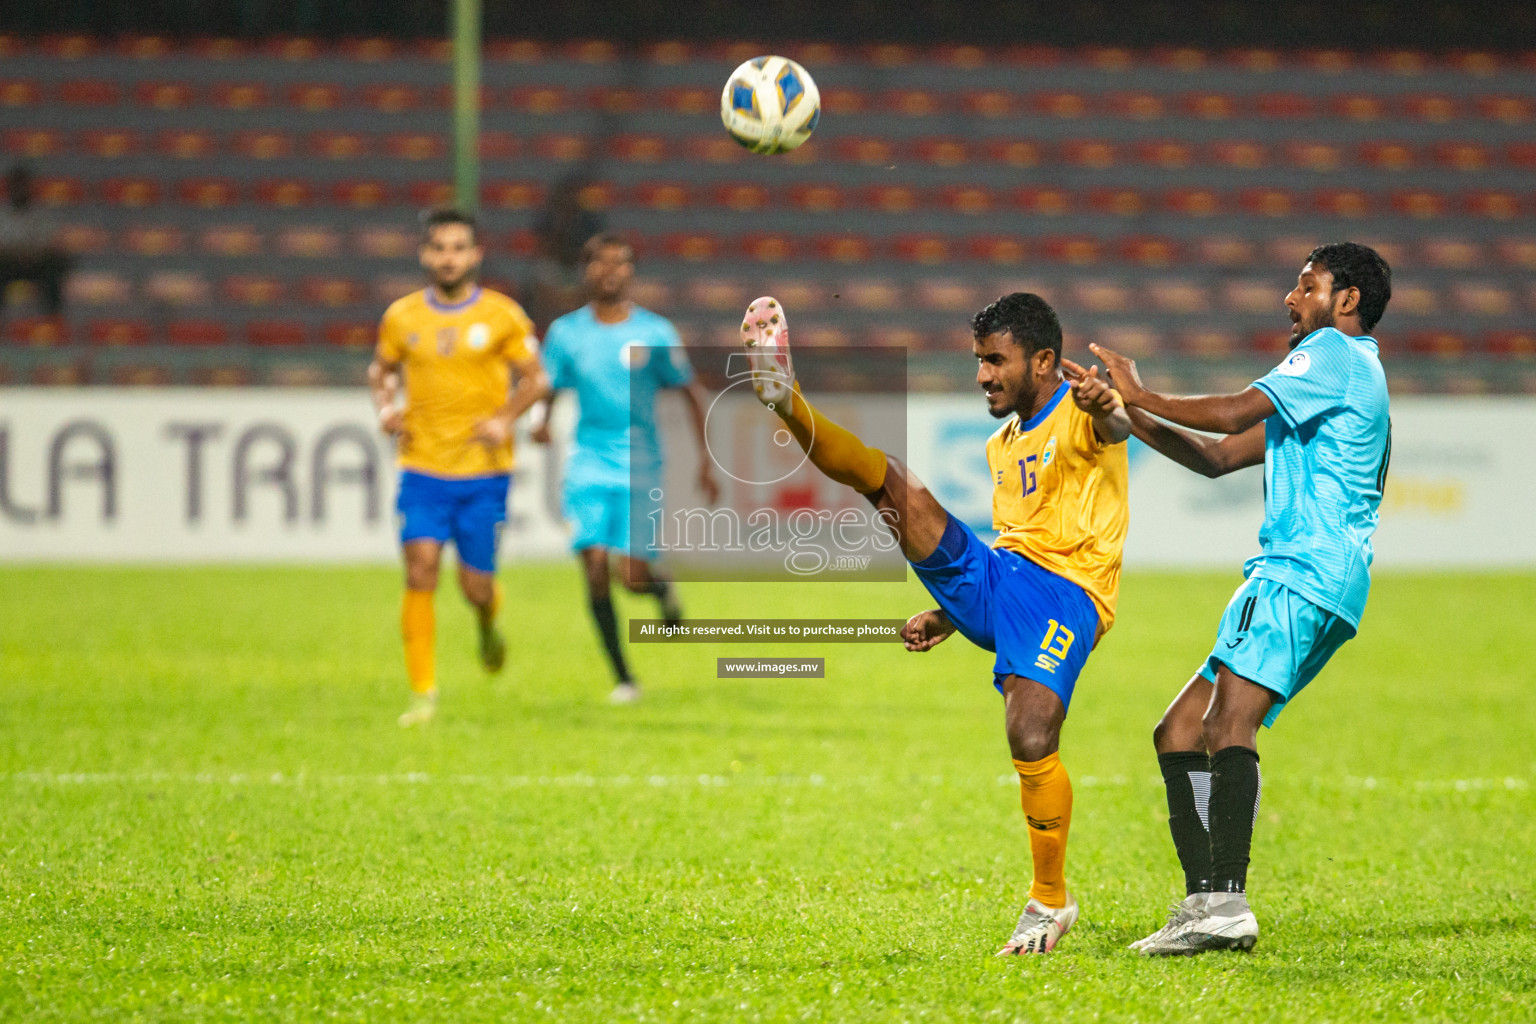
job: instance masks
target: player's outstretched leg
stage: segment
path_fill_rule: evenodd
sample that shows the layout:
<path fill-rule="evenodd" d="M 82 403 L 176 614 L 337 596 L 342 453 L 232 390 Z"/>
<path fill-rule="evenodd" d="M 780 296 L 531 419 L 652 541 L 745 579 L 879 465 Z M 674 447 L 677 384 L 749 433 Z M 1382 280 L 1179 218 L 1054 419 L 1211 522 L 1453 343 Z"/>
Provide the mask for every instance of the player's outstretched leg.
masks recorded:
<path fill-rule="evenodd" d="M 413 695 L 410 707 L 398 717 L 399 726 L 407 728 L 429 722 L 435 714 L 437 699 L 435 679 L 435 593 L 441 545 L 429 540 L 417 540 L 405 543 L 406 588 L 402 604 L 401 622 L 407 675 Z"/>
<path fill-rule="evenodd" d="M 607 548 L 595 545 L 581 549 L 578 553 L 581 560 L 588 592 L 590 610 L 606 655 L 613 670 L 615 683 L 610 695 L 610 702 L 621 704 L 632 703 L 639 699 L 640 692 L 638 684 L 631 674 L 623 652 L 616 612 L 611 597 L 610 565 Z"/>
<path fill-rule="evenodd" d="M 475 611 L 478 633 L 478 652 L 482 665 L 491 673 L 499 672 L 504 667 L 506 655 L 506 643 L 496 624 L 496 618 L 505 594 L 500 583 L 496 581 L 493 574 L 483 572 L 461 565 L 459 572 L 461 590 Z"/>

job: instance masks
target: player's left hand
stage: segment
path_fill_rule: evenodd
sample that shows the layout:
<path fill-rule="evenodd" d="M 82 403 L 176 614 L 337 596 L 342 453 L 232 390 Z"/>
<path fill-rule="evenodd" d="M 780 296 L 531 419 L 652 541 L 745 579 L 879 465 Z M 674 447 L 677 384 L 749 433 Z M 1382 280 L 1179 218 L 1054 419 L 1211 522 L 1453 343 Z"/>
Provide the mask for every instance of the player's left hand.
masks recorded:
<path fill-rule="evenodd" d="M 720 496 L 720 487 L 713 474 L 712 466 L 709 461 L 705 461 L 701 466 L 698 478 L 698 485 L 705 497 L 708 505 L 713 506 L 717 504 Z"/>
<path fill-rule="evenodd" d="M 911 617 L 900 631 L 906 650 L 916 652 L 925 652 L 945 640 L 956 631 L 956 627 L 941 610 L 935 609 L 921 612 Z"/>
<path fill-rule="evenodd" d="M 478 441 L 491 446 L 497 446 L 505 444 L 511 439 L 513 426 L 502 417 L 496 416 L 481 421 L 475 425 L 473 437 Z"/>
<path fill-rule="evenodd" d="M 1080 409 L 1096 419 L 1106 417 L 1123 406 L 1119 396 L 1104 377 L 1100 377 L 1098 365 L 1087 369 L 1063 357 L 1061 364 L 1072 392 L 1074 402 Z"/>
<path fill-rule="evenodd" d="M 1095 344 L 1090 344 L 1089 348 L 1104 364 L 1111 382 L 1125 404 L 1136 405 L 1146 390 L 1140 380 L 1135 361 L 1114 351 Z"/>

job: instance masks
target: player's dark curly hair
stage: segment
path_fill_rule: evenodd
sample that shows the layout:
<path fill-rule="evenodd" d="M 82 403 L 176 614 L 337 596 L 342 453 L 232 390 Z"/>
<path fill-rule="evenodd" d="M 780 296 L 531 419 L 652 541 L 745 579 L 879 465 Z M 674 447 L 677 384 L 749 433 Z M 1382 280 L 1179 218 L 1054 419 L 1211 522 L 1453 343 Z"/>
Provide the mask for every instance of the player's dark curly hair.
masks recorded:
<path fill-rule="evenodd" d="M 974 315 L 971 322 L 974 337 L 978 340 L 995 333 L 1006 332 L 1031 355 L 1036 351 L 1049 350 L 1060 360 L 1062 348 L 1062 329 L 1056 313 L 1044 299 L 1033 293 L 1016 292 L 1000 298 Z"/>
<path fill-rule="evenodd" d="M 473 216 L 458 209 L 446 207 L 438 207 L 423 211 L 419 216 L 423 243 L 429 241 L 433 230 L 438 227 L 453 224 L 461 224 L 469 228 L 472 236 L 478 241 L 477 223 Z"/>
<path fill-rule="evenodd" d="M 1335 292 L 1353 287 L 1360 290 L 1358 309 L 1362 329 L 1369 333 L 1380 320 L 1391 296 L 1391 268 L 1382 256 L 1369 246 L 1351 242 L 1318 245 L 1308 256 L 1307 261 L 1330 270 L 1332 277 L 1332 287 Z"/>
<path fill-rule="evenodd" d="M 631 264 L 635 258 L 635 251 L 634 246 L 625 236 L 610 232 L 604 232 L 593 236 L 586 241 L 582 248 L 582 259 L 583 265 L 590 264 L 603 249 L 610 247 L 621 247 L 628 250 Z"/>

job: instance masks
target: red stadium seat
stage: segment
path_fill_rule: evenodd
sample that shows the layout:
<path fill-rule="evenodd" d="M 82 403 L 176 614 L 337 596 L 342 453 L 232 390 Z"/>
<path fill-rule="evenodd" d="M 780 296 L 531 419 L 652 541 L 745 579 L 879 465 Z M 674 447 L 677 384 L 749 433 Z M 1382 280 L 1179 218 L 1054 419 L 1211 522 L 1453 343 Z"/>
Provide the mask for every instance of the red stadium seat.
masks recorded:
<path fill-rule="evenodd" d="M 1494 247 L 1501 262 L 1510 267 L 1525 271 L 1536 271 L 1536 238 L 1506 238 L 1498 241 Z"/>
<path fill-rule="evenodd" d="M 822 109 L 824 113 L 833 116 L 844 116 L 862 114 L 871 111 L 875 106 L 874 102 L 868 94 L 859 90 L 843 87 L 833 87 L 821 90 Z"/>
<path fill-rule="evenodd" d="M 962 110 L 970 116 L 996 120 L 1017 117 L 1021 106 L 1017 97 L 1012 93 L 1000 90 L 982 90 L 963 93 L 960 98 Z"/>
<path fill-rule="evenodd" d="M 121 96 L 121 90 L 117 83 L 108 80 L 84 79 L 62 82 L 58 88 L 58 97 L 65 105 L 90 107 L 111 106 L 118 104 Z"/>
<path fill-rule="evenodd" d="M 258 307 L 271 305 L 280 301 L 285 297 L 286 290 L 285 283 L 280 279 L 266 275 L 238 274 L 227 278 L 221 283 L 220 290 L 222 297 L 231 302 L 241 305 Z"/>
<path fill-rule="evenodd" d="M 1080 119 L 1094 112 L 1094 98 L 1084 93 L 1072 91 L 1051 91 L 1032 94 L 1026 98 L 1027 105 L 1036 115 L 1061 119 Z"/>
<path fill-rule="evenodd" d="M 195 98 L 193 86 L 184 82 L 139 82 L 134 89 L 134 100 L 141 106 L 159 110 L 184 110 L 191 106 Z"/>
<path fill-rule="evenodd" d="M 481 188 L 482 201 L 486 207 L 505 210 L 526 210 L 540 208 L 545 200 L 545 189 L 540 183 L 531 181 L 501 181 L 485 183 Z"/>
<path fill-rule="evenodd" d="M 32 347 L 51 347 L 67 344 L 70 339 L 69 325 L 64 319 L 47 317 L 24 317 L 10 321 L 6 326 L 6 334 L 9 341 L 14 344 Z"/>
<path fill-rule="evenodd" d="M 632 296 L 636 302 L 646 308 L 656 310 L 670 306 L 672 302 L 672 286 L 667 282 L 649 278 L 635 278 L 632 288 Z M 770 287 L 769 292 L 776 295 L 782 294 Z M 786 296 L 783 300 L 788 304 L 791 300 Z"/>
<path fill-rule="evenodd" d="M 1166 191 L 1163 195 L 1163 205 L 1170 211 L 1186 217 L 1203 217 L 1212 216 L 1222 212 L 1226 204 L 1222 195 L 1210 189 L 1198 188 L 1175 188 Z"/>
<path fill-rule="evenodd" d="M 1421 220 L 1435 219 L 1445 216 L 1449 210 L 1450 204 L 1444 194 L 1425 190 L 1400 190 L 1391 193 L 1391 204 L 1394 210 L 1406 216 Z"/>
<path fill-rule="evenodd" d="M 1208 158 L 1219 166 L 1240 170 L 1251 170 L 1265 167 L 1269 162 L 1269 155 L 1266 147 L 1258 142 L 1243 140 L 1228 140 L 1211 143 L 1208 149 Z"/>
<path fill-rule="evenodd" d="M 268 104 L 269 96 L 267 86 L 260 82 L 221 82 L 214 85 L 211 91 L 211 101 L 216 108 L 232 111 L 243 111 L 261 108 Z"/>
<path fill-rule="evenodd" d="M 143 143 L 137 132 L 124 132 L 124 130 L 106 130 L 106 132 L 85 132 L 80 138 L 80 150 L 90 157 L 99 157 L 114 161 L 119 157 L 131 157 L 137 153 Z"/>
<path fill-rule="evenodd" d="M 240 40 L 228 37 L 207 37 L 193 40 L 190 46 L 191 53 L 200 60 L 225 61 L 236 59 L 245 55 L 246 48 Z"/>
<path fill-rule="evenodd" d="M 159 182 L 153 179 L 135 178 L 112 178 L 104 182 L 102 188 L 102 196 L 109 204 L 133 208 L 141 208 L 159 203 L 160 194 Z"/>
<path fill-rule="evenodd" d="M 758 262 L 771 263 L 783 263 L 795 258 L 801 248 L 798 240 L 791 236 L 779 233 L 757 233 L 746 236 L 742 241 L 742 254 L 748 258 Z"/>
<path fill-rule="evenodd" d="M 1527 171 L 1536 171 L 1536 143 L 1524 142 L 1510 143 L 1506 148 L 1506 159 L 1514 167 Z"/>
<path fill-rule="evenodd" d="M 212 291 L 206 278 L 196 272 L 176 271 L 160 271 L 151 274 L 145 281 L 143 291 L 145 298 L 156 304 L 171 307 L 183 307 L 203 304 L 209 301 Z"/>
<path fill-rule="evenodd" d="M 411 205 L 420 208 L 450 205 L 455 199 L 455 189 L 451 183 L 442 181 L 416 181 L 407 185 L 407 192 Z"/>
<path fill-rule="evenodd" d="M 401 226 L 382 225 L 359 229 L 352 237 L 352 249 L 356 254 L 365 258 L 394 260 L 404 258 L 415 252 L 419 241 L 417 233 Z"/>
<path fill-rule="evenodd" d="M 101 346 L 135 346 L 148 344 L 152 331 L 149 321 L 138 319 L 103 319 L 91 321 L 87 327 L 87 337 L 91 344 Z"/>
<path fill-rule="evenodd" d="M 767 208 L 770 203 L 770 194 L 764 186 L 752 183 L 727 183 L 717 186 L 713 191 L 713 199 L 716 205 L 738 212 L 751 212 Z"/>
<path fill-rule="evenodd" d="M 113 366 L 109 380 L 114 386 L 125 387 L 163 387 L 172 384 L 172 376 L 168 368 L 159 364 L 121 364 Z"/>
<path fill-rule="evenodd" d="M 686 182 L 643 182 L 633 188 L 633 201 L 644 208 L 666 212 L 676 211 L 687 207 L 694 201 L 692 185 Z"/>
<path fill-rule="evenodd" d="M 279 36 L 267 40 L 259 49 L 264 55 L 288 62 L 301 62 L 315 59 L 323 53 L 323 48 L 317 39 L 306 37 Z"/>
<path fill-rule="evenodd" d="M 1121 325 L 1101 328 L 1094 333 L 1094 340 L 1098 343 L 1129 356 L 1138 357 L 1156 353 L 1166 348 L 1161 332 L 1152 327 L 1144 325 Z"/>
<path fill-rule="evenodd" d="M 1271 218 L 1282 218 L 1294 215 L 1297 209 L 1297 197 L 1295 193 L 1286 189 L 1264 187 L 1243 190 L 1239 196 L 1239 204 L 1246 212 L 1259 216 Z"/>
<path fill-rule="evenodd" d="M 1212 298 L 1205 285 L 1195 280 L 1180 278 L 1165 278 L 1146 283 L 1143 290 L 1146 300 L 1154 308 L 1169 315 L 1190 315 L 1207 313 L 1213 306 Z"/>
<path fill-rule="evenodd" d="M 903 306 L 906 300 L 905 287 L 891 278 L 862 278 L 846 281 L 841 290 L 842 301 L 857 309 L 881 311 L 888 313 Z"/>
<path fill-rule="evenodd" d="M 882 138 L 864 137 L 844 137 L 836 140 L 836 151 L 838 158 L 846 162 L 860 164 L 866 166 L 885 166 L 891 164 L 894 158 L 894 150 L 890 141 Z"/>
<path fill-rule="evenodd" d="M 341 234 L 328 225 L 296 225 L 282 228 L 276 236 L 277 250 L 281 255 L 293 258 L 336 258 L 342 255 L 343 240 Z"/>
<path fill-rule="evenodd" d="M 907 185 L 874 185 L 865 190 L 865 201 L 869 207 L 888 214 L 896 214 L 907 213 L 917 209 L 921 202 L 921 198 L 917 189 Z"/>
<path fill-rule="evenodd" d="M 1483 118 L 1500 122 L 1510 125 L 1525 125 L 1536 119 L 1536 99 L 1522 96 L 1499 95 L 1477 97 L 1476 104 L 1478 112 Z"/>
<path fill-rule="evenodd" d="M 210 132 L 195 130 L 166 130 L 158 134 L 156 142 L 156 150 L 160 155 L 176 159 L 207 159 L 215 155 L 219 149 L 216 137 Z"/>
<path fill-rule="evenodd" d="M 1014 208 L 1025 213 L 1047 216 L 1059 216 L 1072 211 L 1075 206 L 1072 195 L 1063 189 L 1048 187 L 1023 186 L 1012 191 L 1010 201 Z"/>
<path fill-rule="evenodd" d="M 532 64 L 544 61 L 547 57 L 547 44 L 532 39 L 495 39 L 487 41 L 485 48 L 486 57 L 490 60 L 512 64 Z"/>
<path fill-rule="evenodd" d="M 1239 268 L 1251 267 L 1257 256 L 1253 241 L 1246 238 L 1230 236 L 1207 236 L 1196 240 L 1192 245 L 1193 251 L 1199 262 L 1213 266 Z"/>
<path fill-rule="evenodd" d="M 947 210 L 967 216 L 979 216 L 992 211 L 999 204 L 999 197 L 990 189 L 985 186 L 974 185 L 947 186 L 940 190 L 940 201 Z"/>
<path fill-rule="evenodd" d="M 323 332 L 323 339 L 326 344 L 334 347 L 363 350 L 374 348 L 378 337 L 378 325 L 374 322 L 361 322 L 345 321 L 327 324 Z"/>
<path fill-rule="evenodd" d="M 1375 62 L 1379 68 L 1391 74 L 1403 77 L 1415 77 L 1423 74 L 1429 69 L 1429 60 L 1423 53 L 1406 50 L 1396 50 L 1377 54 Z"/>
<path fill-rule="evenodd" d="M 828 184 L 800 184 L 792 187 L 790 191 L 790 202 L 795 208 L 811 212 L 822 213 L 832 212 L 844 208 L 848 203 L 848 197 L 840 186 Z"/>
<path fill-rule="evenodd" d="M 1501 70 L 1504 62 L 1500 55 L 1483 51 L 1454 51 L 1446 56 L 1446 62 L 1452 68 L 1464 74 L 1484 78 L 1493 76 Z"/>
<path fill-rule="evenodd" d="M 204 365 L 191 367 L 188 372 L 190 383 L 197 387 L 206 388 L 217 388 L 224 387 L 233 388 L 250 386 L 255 378 L 252 370 L 249 366 L 240 364 L 210 366 Z"/>
<path fill-rule="evenodd" d="M 1147 267 L 1167 267 L 1182 258 L 1182 244 L 1173 238 L 1157 236 L 1138 235 L 1125 238 L 1120 242 L 1120 254 L 1125 261 Z"/>
<path fill-rule="evenodd" d="M 942 167 L 956 167 L 964 165 L 971 160 L 970 147 L 965 140 L 953 137 L 918 139 L 913 145 L 913 150 L 923 162 Z"/>
<path fill-rule="evenodd" d="M 1117 146 L 1108 140 L 1098 139 L 1070 139 L 1060 142 L 1057 148 L 1060 159 L 1071 166 L 1097 170 L 1114 166 L 1118 158 Z"/>
<path fill-rule="evenodd" d="M 398 44 L 393 40 L 381 37 L 362 37 L 342 40 L 338 48 L 342 55 L 349 59 L 362 62 L 375 63 L 389 60 L 397 56 Z"/>
<path fill-rule="evenodd" d="M 1335 49 L 1305 51 L 1301 58 L 1303 66 L 1313 72 L 1328 75 L 1342 74 L 1353 69 L 1356 61 L 1355 55 L 1351 51 Z"/>
<path fill-rule="evenodd" d="M 298 83 L 288 86 L 286 97 L 288 105 L 308 113 L 320 113 L 339 109 L 344 101 L 344 94 L 341 86 L 333 83 Z"/>
<path fill-rule="evenodd" d="M 1237 333 L 1220 329 L 1199 328 L 1179 333 L 1173 341 L 1173 347 L 1182 354 L 1202 358 L 1221 358 L 1231 356 L 1239 352 L 1242 346 L 1242 339 Z"/>
<path fill-rule="evenodd" d="M 1115 116 L 1137 121 L 1149 121 L 1161 119 L 1166 114 L 1167 102 L 1164 97 L 1156 94 L 1143 92 L 1116 92 L 1108 95 L 1106 105 L 1109 113 Z"/>
<path fill-rule="evenodd" d="M 363 158 L 371 154 L 374 141 L 368 136 L 353 132 L 319 131 L 310 134 L 307 140 L 306 150 L 310 155 L 327 160 L 347 160 Z"/>
<path fill-rule="evenodd" d="M 1501 358 L 1527 360 L 1536 359 L 1536 332 L 1528 331 L 1498 331 L 1487 336 L 1484 347 L 1489 354 Z"/>
<path fill-rule="evenodd" d="M 39 158 L 60 155 L 66 147 L 66 141 L 63 133 L 55 129 L 33 128 L 6 131 L 4 137 L 4 150 L 7 154 L 33 158 Z"/>
<path fill-rule="evenodd" d="M 1425 265 L 1445 269 L 1470 269 L 1482 263 L 1484 259 L 1482 248 L 1478 243 L 1466 239 L 1454 238 L 1429 238 L 1423 240 L 1419 247 L 1419 259 Z"/>
<path fill-rule="evenodd" d="M 134 255 L 156 257 L 176 254 L 184 251 L 186 247 L 186 235 L 179 227 L 142 225 L 128 229 L 123 236 L 123 248 Z"/>
<path fill-rule="evenodd" d="M 109 271 L 95 270 L 79 270 L 70 274 L 65 283 L 65 299 L 70 306 L 91 305 L 121 308 L 132 301 L 134 288 L 130 280 L 123 275 Z"/>
<path fill-rule="evenodd" d="M 363 88 L 360 98 L 364 105 L 378 112 L 394 114 L 416 110 L 425 105 L 421 91 L 412 86 L 401 84 L 375 84 Z"/>
<path fill-rule="evenodd" d="M 686 63 L 693 59 L 693 50 L 688 42 L 674 39 L 645 44 L 642 48 L 643 57 L 648 63 L 666 66 L 673 66 Z"/>
<path fill-rule="evenodd" d="M 1453 284 L 1450 290 L 1453 305 L 1459 313 L 1470 316 L 1509 317 L 1519 312 L 1519 303 L 1514 292 L 1496 282 L 1463 280 Z"/>
<path fill-rule="evenodd" d="M 1356 219 L 1368 216 L 1374 211 L 1376 203 L 1373 196 L 1357 189 L 1324 189 L 1314 193 L 1314 207 L 1320 212 L 1331 216 Z"/>
<path fill-rule="evenodd" d="M 942 312 L 970 314 L 986 303 L 992 296 L 984 296 L 981 288 L 973 282 L 951 278 L 926 277 L 917 282 L 916 294 L 918 305 L 926 309 Z"/>
<path fill-rule="evenodd" d="M 295 321 L 273 321 L 264 320 L 250 322 L 246 327 L 245 336 L 249 345 L 263 347 L 286 347 L 304 345 L 308 340 L 308 330 L 303 323 Z"/>
<path fill-rule="evenodd" d="M 1278 358 L 1289 352 L 1289 332 L 1282 328 L 1264 328 L 1250 334 L 1247 339 L 1247 346 L 1250 351 L 1273 358 Z"/>
<path fill-rule="evenodd" d="M 215 209 L 232 205 L 238 201 L 238 193 L 234 182 L 227 179 L 209 178 L 184 180 L 178 185 L 177 194 L 179 201 L 185 205 L 195 206 L 204 209 Z"/>
<path fill-rule="evenodd" d="M 46 207 L 56 207 L 76 205 L 85 200 L 85 186 L 79 179 L 53 176 L 37 178 L 34 182 L 34 199 L 37 204 Z"/>
<path fill-rule="evenodd" d="M 1456 120 L 1461 114 L 1458 101 L 1452 97 L 1441 95 L 1410 95 L 1401 100 L 1401 108 L 1406 116 L 1413 120 L 1436 124 L 1445 124 Z"/>
<path fill-rule="evenodd" d="M 720 101 L 719 91 L 695 87 L 676 87 L 661 91 L 659 98 L 662 109 L 681 115 L 692 117 L 702 116 L 713 112 L 718 109 Z"/>
<path fill-rule="evenodd" d="M 717 258 L 721 250 L 720 240 L 716 236 L 699 233 L 680 233 L 663 236 L 662 244 L 663 251 L 670 257 L 696 263 L 712 261 Z"/>
<path fill-rule="evenodd" d="M 738 313 L 754 297 L 746 283 L 733 279 L 710 276 L 697 276 L 688 281 L 686 288 L 686 300 L 690 305 L 701 309 L 724 313 Z"/>
<path fill-rule="evenodd" d="M 415 161 L 444 159 L 448 153 L 448 143 L 445 136 L 437 133 L 392 133 L 384 138 L 385 153 L 393 159 Z"/>
<path fill-rule="evenodd" d="M 1165 169 L 1182 169 L 1190 166 L 1194 159 L 1193 149 L 1189 143 L 1178 140 L 1143 140 L 1136 145 L 1136 158 L 1143 163 Z"/>
<path fill-rule="evenodd" d="M 869 262 L 873 254 L 873 247 L 868 238 L 851 234 L 820 236 L 815 241 L 816 251 L 821 258 L 834 262 L 848 264 Z"/>
<path fill-rule="evenodd" d="M 594 65 L 611 64 L 619 59 L 619 50 L 617 44 L 605 39 L 590 39 L 570 42 L 562 48 L 565 55 L 571 59 L 581 63 Z"/>
<path fill-rule="evenodd" d="M 1102 247 L 1100 240 L 1091 236 L 1075 235 L 1059 235 L 1046 237 L 1041 241 L 1040 250 L 1045 257 L 1055 262 L 1078 266 L 1092 265 L 1100 262 L 1102 255 Z"/>
<path fill-rule="evenodd" d="M 1441 142 L 1434 144 L 1433 151 L 1436 162 L 1447 169 L 1470 173 L 1485 171 L 1492 163 L 1492 155 L 1488 147 L 1478 142 L 1462 140 Z"/>
<path fill-rule="evenodd" d="M 1330 173 L 1338 170 L 1345 163 L 1345 155 L 1341 147 L 1332 143 L 1310 140 L 1294 140 L 1284 144 L 1283 151 L 1286 162 L 1292 166 L 1307 170 Z"/>
<path fill-rule="evenodd" d="M 1376 122 L 1386 117 L 1386 103 L 1381 97 L 1364 94 L 1346 94 L 1333 97 L 1330 101 L 1330 108 L 1334 116 L 1350 121 L 1360 123 Z"/>
<path fill-rule="evenodd" d="M 1237 97 L 1222 93 L 1197 92 L 1185 94 L 1180 98 L 1180 106 L 1186 116 L 1199 120 L 1229 120 L 1239 115 L 1241 107 Z"/>
<path fill-rule="evenodd" d="M 521 155 L 522 151 L 521 141 L 515 133 L 499 131 L 487 131 L 480 134 L 478 142 L 479 156 L 485 161 L 502 161 L 515 159 Z"/>
<path fill-rule="evenodd" d="M 895 240 L 894 251 L 897 257 L 904 261 L 930 265 L 936 265 L 948 262 L 951 257 L 951 241 L 946 235 L 930 234 L 911 234 L 899 236 Z"/>
<path fill-rule="evenodd" d="M 881 93 L 876 100 L 876 109 L 882 113 L 899 115 L 906 117 L 927 117 L 936 116 L 945 112 L 949 105 L 947 99 L 943 94 L 923 89 L 904 88 L 891 90 Z"/>
<path fill-rule="evenodd" d="M 58 230 L 57 238 L 60 244 L 67 252 L 78 255 L 94 255 L 108 252 L 112 246 L 112 235 L 98 223 L 77 224 L 62 224 Z"/>
<path fill-rule="evenodd" d="M 283 208 L 296 208 L 309 205 L 313 200 L 313 188 L 309 182 L 295 179 L 269 179 L 258 182 L 254 190 L 255 199 L 265 205 Z"/>
<path fill-rule="evenodd" d="M 39 40 L 38 49 L 47 56 L 66 61 L 75 61 L 94 55 L 98 50 L 98 42 L 90 36 L 81 34 L 48 35 Z"/>
<path fill-rule="evenodd" d="M 1466 355 L 1472 347 L 1465 335 L 1449 331 L 1436 330 L 1416 332 L 1409 337 L 1409 351 L 1416 355 L 1442 359 L 1458 359 Z"/>
<path fill-rule="evenodd" d="M 295 150 L 295 143 L 293 137 L 287 133 L 268 131 L 245 131 L 235 134 L 232 144 L 234 152 L 245 159 L 262 161 L 292 157 Z"/>
<path fill-rule="evenodd" d="M 1022 263 L 1029 253 L 1023 239 L 1010 235 L 988 235 L 971 237 L 967 242 L 966 252 L 971 259 L 1001 265 L 1016 265 Z"/>
<path fill-rule="evenodd" d="M 1259 116 L 1264 118 L 1293 120 L 1315 117 L 1317 110 L 1317 102 L 1313 97 L 1298 93 L 1266 93 L 1255 97 L 1254 106 Z"/>
<path fill-rule="evenodd" d="M 1413 168 L 1417 161 L 1417 157 L 1413 149 L 1405 143 L 1388 141 L 1366 142 L 1359 147 L 1358 154 L 1361 162 L 1377 169 L 1395 172 L 1405 171 Z"/>
<path fill-rule="evenodd" d="M 124 57 L 141 60 L 163 60 L 171 54 L 175 44 L 168 36 L 146 35 L 124 35 L 117 40 L 117 52 Z"/>
<path fill-rule="evenodd" d="M 575 108 L 577 104 L 569 91 L 562 87 L 545 85 L 541 86 L 514 88 L 507 96 L 506 103 L 511 110 L 542 116 L 553 116 L 563 114 Z"/>
<path fill-rule="evenodd" d="M 1159 47 L 1153 50 L 1151 55 L 1154 65 L 1168 70 L 1189 74 L 1204 70 L 1208 65 L 1210 59 L 1208 54 L 1203 50 L 1187 46 Z"/>
<path fill-rule="evenodd" d="M 1071 304 L 1080 311 L 1099 314 L 1113 314 L 1130 312 L 1138 306 L 1135 290 L 1117 281 L 1088 278 L 1074 278 L 1067 288 L 1067 295 Z"/>
<path fill-rule="evenodd" d="M 589 141 L 583 136 L 572 134 L 550 134 L 537 137 L 534 144 L 535 154 L 542 159 L 563 162 L 577 162 L 586 158 L 590 149 Z M 735 143 L 727 138 L 720 140 L 735 148 Z"/>
<path fill-rule="evenodd" d="M 1224 282 L 1221 289 L 1221 305 L 1232 313 L 1245 314 L 1279 314 L 1283 312 L 1283 300 L 1288 287 L 1281 280 L 1253 279 L 1237 279 Z"/>
<path fill-rule="evenodd" d="M 684 146 L 689 159 L 715 165 L 737 164 L 747 157 L 747 151 L 728 136 L 721 133 L 713 133 L 709 135 L 690 138 Z"/>
<path fill-rule="evenodd" d="M 616 116 L 628 116 L 639 112 L 648 98 L 638 89 L 608 85 L 593 87 L 587 93 L 587 106 L 594 111 Z"/>
<path fill-rule="evenodd" d="M 1147 205 L 1145 197 L 1139 190 L 1131 188 L 1097 188 L 1089 192 L 1089 207 L 1096 213 L 1125 217 L 1137 217 L 1146 212 Z"/>
<path fill-rule="evenodd" d="M 42 101 L 42 89 L 36 81 L 30 80 L 6 79 L 0 81 L 0 107 L 11 109 L 38 106 Z"/>
<path fill-rule="evenodd" d="M 1040 146 L 1034 141 L 1019 139 L 999 139 L 988 142 L 984 148 L 989 160 L 1018 169 L 1037 167 L 1042 161 L 1042 152 Z"/>

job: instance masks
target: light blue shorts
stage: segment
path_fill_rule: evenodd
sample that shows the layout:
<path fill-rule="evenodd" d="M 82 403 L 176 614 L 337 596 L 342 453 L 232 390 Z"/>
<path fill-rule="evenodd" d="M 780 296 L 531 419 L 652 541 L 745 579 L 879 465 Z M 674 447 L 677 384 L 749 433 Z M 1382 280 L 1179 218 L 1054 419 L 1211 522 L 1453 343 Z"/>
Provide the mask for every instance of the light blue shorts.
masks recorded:
<path fill-rule="evenodd" d="M 1276 699 L 1263 723 L 1270 727 L 1286 704 L 1314 679 L 1335 652 L 1357 632 L 1346 620 L 1321 608 L 1280 583 L 1267 579 L 1249 578 L 1236 590 L 1219 623 L 1217 642 L 1198 674 L 1214 683 L 1220 664 L 1236 674 L 1271 691 Z"/>
<path fill-rule="evenodd" d="M 651 512 L 660 512 L 660 504 L 651 499 L 648 491 L 637 496 L 629 487 L 567 480 L 563 496 L 563 514 L 572 527 L 572 549 L 577 552 L 593 547 L 599 547 L 648 561 L 658 557 L 651 540 L 652 524 Z"/>

